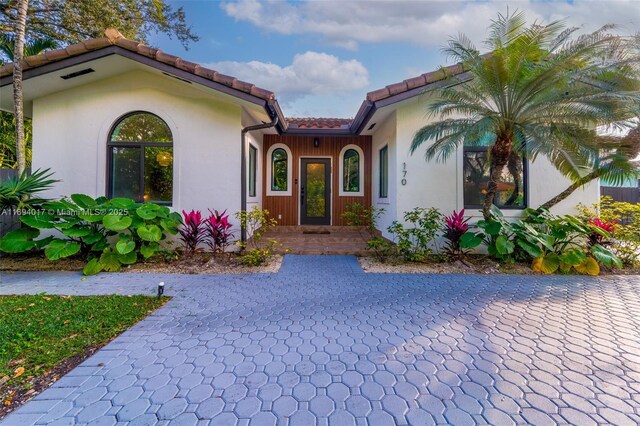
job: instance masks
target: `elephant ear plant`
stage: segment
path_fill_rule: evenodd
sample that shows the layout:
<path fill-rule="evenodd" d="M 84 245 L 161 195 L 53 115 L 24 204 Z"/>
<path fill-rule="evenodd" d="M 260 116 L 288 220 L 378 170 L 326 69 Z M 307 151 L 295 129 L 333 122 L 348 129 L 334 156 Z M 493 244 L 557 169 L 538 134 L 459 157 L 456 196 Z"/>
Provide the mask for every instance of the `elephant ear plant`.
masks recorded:
<path fill-rule="evenodd" d="M 147 259 L 158 253 L 161 249 L 160 243 L 170 235 L 175 235 L 182 220 L 178 213 L 172 213 L 167 207 L 149 203 L 142 204 L 126 198 L 116 198 L 109 200 L 104 197 L 95 199 L 84 194 L 74 194 L 67 198 L 45 203 L 42 209 L 30 214 L 21 216 L 20 219 L 26 227 L 9 233 L 0 240 L 0 250 L 9 253 L 20 253 L 42 248 L 47 258 L 52 261 L 71 256 L 77 256 L 89 261 L 83 270 L 85 275 L 92 275 L 104 270 L 111 272 L 120 270 L 123 265 L 133 264 L 142 258 Z M 54 234 L 38 240 L 40 230 L 57 231 L 47 233 Z"/>
<path fill-rule="evenodd" d="M 620 259 L 591 236 L 598 234 L 603 241 L 609 238 L 609 231 L 594 224 L 586 223 L 571 215 L 555 216 L 545 209 L 526 209 L 524 218 L 511 222 L 507 221 L 498 209 L 494 209 L 491 220 L 481 221 L 476 225 L 482 230 L 478 234 L 484 241 L 491 256 L 503 260 L 531 260 L 531 267 L 534 271 L 549 274 L 559 271 L 566 273 L 573 271 L 581 274 L 596 275 L 600 274 L 600 264 L 609 267 L 622 267 Z"/>

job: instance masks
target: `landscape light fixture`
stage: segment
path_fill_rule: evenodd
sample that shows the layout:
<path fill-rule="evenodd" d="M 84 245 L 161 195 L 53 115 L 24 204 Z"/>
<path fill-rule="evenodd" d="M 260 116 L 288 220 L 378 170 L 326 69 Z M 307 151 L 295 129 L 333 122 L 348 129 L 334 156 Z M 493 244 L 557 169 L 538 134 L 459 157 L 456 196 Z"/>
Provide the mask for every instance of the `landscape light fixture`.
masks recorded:
<path fill-rule="evenodd" d="M 164 293 L 164 288 L 165 284 L 164 282 L 160 282 L 158 285 L 157 293 L 157 297 L 160 298 Z"/>

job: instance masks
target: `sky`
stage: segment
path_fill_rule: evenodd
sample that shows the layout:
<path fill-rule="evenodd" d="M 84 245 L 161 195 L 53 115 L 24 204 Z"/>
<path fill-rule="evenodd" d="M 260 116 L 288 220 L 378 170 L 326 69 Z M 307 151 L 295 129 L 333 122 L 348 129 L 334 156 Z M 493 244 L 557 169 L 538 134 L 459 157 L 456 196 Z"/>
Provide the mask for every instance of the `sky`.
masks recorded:
<path fill-rule="evenodd" d="M 286 117 L 353 117 L 368 92 L 451 63 L 441 51 L 449 39 L 463 32 L 482 50 L 487 27 L 497 14 L 515 10 L 525 11 L 529 21 L 548 22 L 555 20 L 563 20 L 585 32 L 594 30 L 605 24 L 618 24 L 617 32 L 631 34 L 640 30 L 640 0 L 498 1 L 469 1 L 449 0 L 427 1 L 368 1 L 306 0 L 298 1 L 266 0 L 213 1 L 209 0 L 167 0 L 173 7 L 183 7 L 188 22 L 200 39 L 190 44 L 187 51 L 177 40 L 164 35 L 150 37 L 151 44 L 165 51 L 275 92 Z"/>

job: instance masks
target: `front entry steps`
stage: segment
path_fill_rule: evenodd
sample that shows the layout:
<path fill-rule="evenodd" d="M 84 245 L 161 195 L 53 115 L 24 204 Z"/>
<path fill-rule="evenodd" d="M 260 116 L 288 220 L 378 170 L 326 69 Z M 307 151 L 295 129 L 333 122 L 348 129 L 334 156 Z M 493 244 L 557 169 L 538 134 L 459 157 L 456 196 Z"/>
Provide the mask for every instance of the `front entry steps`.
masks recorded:
<path fill-rule="evenodd" d="M 369 235 L 363 227 L 343 226 L 326 226 L 304 225 L 302 226 L 278 226 L 264 234 L 262 238 L 265 243 L 275 239 L 280 247 L 278 251 L 282 253 L 320 255 L 363 255 L 367 254 L 366 245 Z"/>

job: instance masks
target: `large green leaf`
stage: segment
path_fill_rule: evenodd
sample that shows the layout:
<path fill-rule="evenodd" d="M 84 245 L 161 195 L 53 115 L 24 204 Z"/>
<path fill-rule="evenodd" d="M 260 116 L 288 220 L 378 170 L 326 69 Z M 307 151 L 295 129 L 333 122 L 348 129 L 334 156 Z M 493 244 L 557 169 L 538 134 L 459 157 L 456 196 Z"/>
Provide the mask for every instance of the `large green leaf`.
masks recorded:
<path fill-rule="evenodd" d="M 137 233 L 140 238 L 145 241 L 156 242 L 160 241 L 162 237 L 162 232 L 160 228 L 156 225 L 144 225 L 137 228 Z"/>
<path fill-rule="evenodd" d="M 107 202 L 107 206 L 117 209 L 129 209 L 133 208 L 136 204 L 134 200 L 126 198 L 113 198 Z"/>
<path fill-rule="evenodd" d="M 537 258 L 542 256 L 542 250 L 537 246 L 527 241 L 522 239 L 518 239 L 517 242 L 518 246 L 520 246 L 527 254 L 533 258 Z"/>
<path fill-rule="evenodd" d="M 477 226 L 484 230 L 486 234 L 490 235 L 491 236 L 495 236 L 499 234 L 501 230 L 502 226 L 499 222 L 491 220 L 487 221 L 482 220 L 477 223 Z"/>
<path fill-rule="evenodd" d="M 100 257 L 99 261 L 102 269 L 108 272 L 118 272 L 121 268 L 121 263 L 119 259 L 119 255 L 115 252 L 114 252 L 107 248 L 104 251 Z"/>
<path fill-rule="evenodd" d="M 615 266 L 622 269 L 622 262 L 617 256 L 607 249 L 599 244 L 597 244 L 592 247 L 591 252 L 596 259 L 604 265 L 610 267 Z"/>
<path fill-rule="evenodd" d="M 20 216 L 21 222 L 33 228 L 44 229 L 51 229 L 55 227 L 55 216 L 51 214 L 44 212 L 39 212 L 34 214 L 28 214 Z"/>
<path fill-rule="evenodd" d="M 155 204 L 149 203 L 143 205 L 135 210 L 138 216 L 145 220 L 149 220 L 157 218 L 161 207 Z"/>
<path fill-rule="evenodd" d="M 102 222 L 104 217 L 104 214 L 100 213 L 99 210 L 87 210 L 83 212 L 82 212 L 77 215 L 77 217 L 83 220 L 91 223 L 95 223 Z"/>
<path fill-rule="evenodd" d="M 124 255 L 125 255 L 131 252 L 135 249 L 135 243 L 136 242 L 132 241 L 121 240 L 116 243 L 116 249 L 119 254 Z"/>
<path fill-rule="evenodd" d="M 101 233 L 96 231 L 92 231 L 92 233 L 87 235 L 83 237 L 83 242 L 87 244 L 93 244 L 101 240 L 105 236 Z"/>
<path fill-rule="evenodd" d="M 80 208 L 85 209 L 89 209 L 93 207 L 97 204 L 95 200 L 91 197 L 83 194 L 72 194 L 70 197 Z"/>
<path fill-rule="evenodd" d="M 584 262 L 586 256 L 580 249 L 573 248 L 566 251 L 560 255 L 560 259 L 562 262 L 572 266 L 578 265 Z"/>
<path fill-rule="evenodd" d="M 119 254 L 118 257 L 119 261 L 123 264 L 127 265 L 136 263 L 137 259 L 137 253 L 132 251 L 126 254 Z"/>
<path fill-rule="evenodd" d="M 160 222 L 162 229 L 169 233 L 173 235 L 177 234 L 178 230 L 178 224 L 175 223 L 172 219 L 168 218 L 164 219 L 163 218 Z"/>
<path fill-rule="evenodd" d="M 93 259 L 92 259 L 87 263 L 83 269 L 83 274 L 86 275 L 94 275 L 102 271 L 103 267 L 99 260 L 100 259 L 95 258 Z"/>
<path fill-rule="evenodd" d="M 102 221 L 105 228 L 109 230 L 116 231 L 120 231 L 128 228 L 132 223 L 132 219 L 128 216 L 110 213 L 110 214 L 105 215 Z"/>
<path fill-rule="evenodd" d="M 152 242 L 147 244 L 143 244 L 140 248 L 140 252 L 143 256 L 146 259 L 151 257 L 156 254 L 159 248 L 159 247 L 158 243 Z"/>
<path fill-rule="evenodd" d="M 63 229 L 62 232 L 65 235 L 69 237 L 85 237 L 93 233 L 92 229 L 86 226 L 74 226 L 67 229 Z"/>
<path fill-rule="evenodd" d="M 463 234 L 460 238 L 460 247 L 464 249 L 470 249 L 474 248 L 478 246 L 482 243 L 482 239 L 474 233 L 468 231 Z"/>
<path fill-rule="evenodd" d="M 510 241 L 509 241 L 507 237 L 503 235 L 499 235 L 496 239 L 495 245 L 497 253 L 503 256 L 512 253 L 514 249 L 514 244 Z"/>
<path fill-rule="evenodd" d="M 20 253 L 28 251 L 36 247 L 36 243 L 33 240 L 41 233 L 36 229 L 32 228 L 22 228 L 10 232 L 0 239 L 0 251 L 8 253 Z"/>
<path fill-rule="evenodd" d="M 49 243 L 45 249 L 45 254 L 48 259 L 54 261 L 63 258 L 71 256 L 79 252 L 81 248 L 80 244 L 66 240 L 58 239 L 54 239 Z"/>

